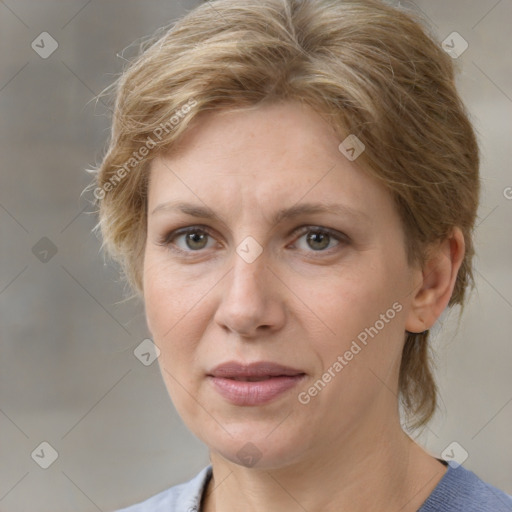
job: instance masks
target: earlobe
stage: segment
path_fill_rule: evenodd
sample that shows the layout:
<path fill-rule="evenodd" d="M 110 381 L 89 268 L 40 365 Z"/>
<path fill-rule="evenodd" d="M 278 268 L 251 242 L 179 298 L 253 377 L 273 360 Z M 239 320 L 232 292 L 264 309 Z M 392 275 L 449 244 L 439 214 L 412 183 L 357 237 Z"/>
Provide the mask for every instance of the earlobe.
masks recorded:
<path fill-rule="evenodd" d="M 464 236 L 459 228 L 455 227 L 449 237 L 430 248 L 428 257 L 421 272 L 421 282 L 415 290 L 406 322 L 406 331 L 413 333 L 420 333 L 431 328 L 447 306 L 455 286 L 457 275 L 463 260 L 465 252 Z"/>

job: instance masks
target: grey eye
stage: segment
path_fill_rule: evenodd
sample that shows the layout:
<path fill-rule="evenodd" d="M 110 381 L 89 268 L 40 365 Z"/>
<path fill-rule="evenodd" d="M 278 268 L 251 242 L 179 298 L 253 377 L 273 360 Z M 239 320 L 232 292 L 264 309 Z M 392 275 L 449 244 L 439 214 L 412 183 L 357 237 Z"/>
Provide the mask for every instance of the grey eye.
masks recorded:
<path fill-rule="evenodd" d="M 306 235 L 306 240 L 308 245 L 314 250 L 322 250 L 328 247 L 331 240 L 331 236 L 329 234 L 320 232 L 311 232 Z"/>

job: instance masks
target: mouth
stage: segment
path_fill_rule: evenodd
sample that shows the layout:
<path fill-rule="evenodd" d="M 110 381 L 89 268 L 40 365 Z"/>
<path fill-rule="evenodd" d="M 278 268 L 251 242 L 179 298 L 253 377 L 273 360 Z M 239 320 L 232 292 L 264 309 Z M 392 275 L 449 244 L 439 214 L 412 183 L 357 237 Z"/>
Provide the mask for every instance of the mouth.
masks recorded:
<path fill-rule="evenodd" d="M 227 378 L 238 380 L 243 380 L 254 379 L 261 380 L 280 376 L 288 377 L 306 373 L 302 370 L 272 362 L 264 361 L 247 364 L 241 363 L 234 361 L 230 361 L 216 366 L 212 371 L 208 373 L 208 376 Z"/>
<path fill-rule="evenodd" d="M 252 376 L 247 376 L 245 377 L 224 377 L 226 378 L 237 381 L 248 382 L 258 382 L 271 379 L 274 378 L 279 377 L 281 376 L 264 376 L 260 377 Z"/>
<path fill-rule="evenodd" d="M 244 406 L 252 406 L 265 404 L 276 399 L 297 385 L 307 374 L 301 370 L 270 362 L 259 362 L 246 365 L 232 361 L 219 365 L 206 375 L 216 392 L 233 405 Z"/>

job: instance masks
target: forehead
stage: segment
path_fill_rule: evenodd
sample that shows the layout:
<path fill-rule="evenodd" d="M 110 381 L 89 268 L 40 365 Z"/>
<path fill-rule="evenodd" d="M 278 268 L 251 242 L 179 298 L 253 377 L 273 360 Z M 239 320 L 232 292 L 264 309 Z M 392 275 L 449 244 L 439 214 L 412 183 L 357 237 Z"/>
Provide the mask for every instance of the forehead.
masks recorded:
<path fill-rule="evenodd" d="M 339 203 L 348 208 L 368 213 L 390 207 L 391 198 L 386 189 L 355 163 L 347 159 L 339 150 L 340 139 L 323 117 L 308 106 L 295 102 L 269 104 L 242 110 L 204 113 L 197 117 L 172 151 L 152 161 L 149 196 L 149 212 L 165 201 L 189 200 L 204 204 L 211 208 L 226 206 L 237 211 L 249 208 L 260 209 L 274 209 L 275 204 L 290 206 L 302 202 Z"/>

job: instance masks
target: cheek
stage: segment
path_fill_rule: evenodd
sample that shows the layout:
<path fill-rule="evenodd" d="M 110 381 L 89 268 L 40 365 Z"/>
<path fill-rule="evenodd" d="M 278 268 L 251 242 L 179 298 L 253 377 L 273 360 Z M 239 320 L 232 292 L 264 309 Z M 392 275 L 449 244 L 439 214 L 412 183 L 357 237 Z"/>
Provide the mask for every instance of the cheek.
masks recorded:
<path fill-rule="evenodd" d="M 312 304 L 323 305 L 317 313 L 335 333 L 328 336 L 316 336 L 316 349 L 321 367 L 313 380 L 308 383 L 309 387 L 302 390 L 306 393 L 305 398 L 311 397 L 310 411 L 317 411 L 324 416 L 327 423 L 339 424 L 339 411 L 344 411 L 344 421 L 347 425 L 357 421 L 360 416 L 370 409 L 382 390 L 394 388 L 402 348 L 404 323 L 404 310 L 398 291 L 391 286 L 385 275 L 379 272 L 380 279 L 373 273 L 357 275 L 331 283 L 329 294 L 310 294 Z"/>
<path fill-rule="evenodd" d="M 160 365 L 177 377 L 181 375 L 180 382 L 192 381 L 193 372 L 196 367 L 197 353 L 205 330 L 212 315 L 213 306 L 210 298 L 215 292 L 215 276 L 202 277 L 190 274 L 190 269 L 178 268 L 166 260 L 165 255 L 147 253 L 144 271 L 144 296 L 146 321 L 154 342 L 160 350 Z"/>
<path fill-rule="evenodd" d="M 144 301 L 148 326 L 152 334 L 160 341 L 165 341 L 173 336 L 180 325 L 193 304 L 194 294 L 193 282 L 189 280 L 171 264 L 166 260 L 165 256 L 156 251 L 148 250 L 145 255 L 143 276 L 144 280 Z"/>
<path fill-rule="evenodd" d="M 163 372 L 164 368 L 174 375 L 183 365 L 190 356 L 189 352 L 194 344 L 184 342 L 190 338 L 190 333 L 183 332 L 185 328 L 190 328 L 190 322 L 186 321 L 189 315 L 194 313 L 189 304 L 190 300 L 179 277 L 169 266 L 149 254 L 145 261 L 144 276 L 144 298 L 146 322 L 154 342 L 160 350 L 159 362 Z"/>
<path fill-rule="evenodd" d="M 397 266 L 381 257 L 372 262 L 368 256 L 368 261 L 354 266 L 325 280 L 322 286 L 304 287 L 301 293 L 307 293 L 308 301 L 314 312 L 323 322 L 315 321 L 319 326 L 317 334 L 312 337 L 316 340 L 316 350 L 324 373 L 329 370 L 336 375 L 330 388 L 334 395 L 330 398 L 344 406 L 355 406 L 355 402 L 365 396 L 369 399 L 383 385 L 379 379 L 387 380 L 391 370 L 399 361 L 402 348 L 405 323 L 405 306 L 404 302 L 406 285 L 405 273 Z"/>
<path fill-rule="evenodd" d="M 405 295 L 401 290 L 405 288 L 398 273 L 380 263 L 373 265 L 362 262 L 360 265 L 348 267 L 335 274 L 327 275 L 312 286 L 310 282 L 303 282 L 299 295 L 307 298 L 307 304 L 318 319 L 317 323 L 324 326 L 323 333 L 328 334 L 327 339 L 346 341 L 355 337 L 366 328 L 371 326 L 380 319 L 380 315 L 390 310 L 388 317 L 399 318 L 397 305 L 393 310 L 393 304 L 397 302 L 401 304 Z M 391 325 L 391 321 L 385 325 Z M 401 323 L 393 321 L 394 324 Z"/>
<path fill-rule="evenodd" d="M 182 278 L 167 265 L 155 262 L 155 258 L 149 257 L 146 262 L 144 273 L 144 296 L 146 321 L 154 342 L 160 351 L 158 362 L 161 374 L 170 397 L 180 415 L 186 417 L 195 414 L 187 391 L 195 394 L 195 376 L 191 370 L 194 366 L 194 359 L 200 335 L 195 330 L 197 325 L 193 320 L 196 311 L 193 307 L 194 301 L 184 290 L 189 290 Z"/>

